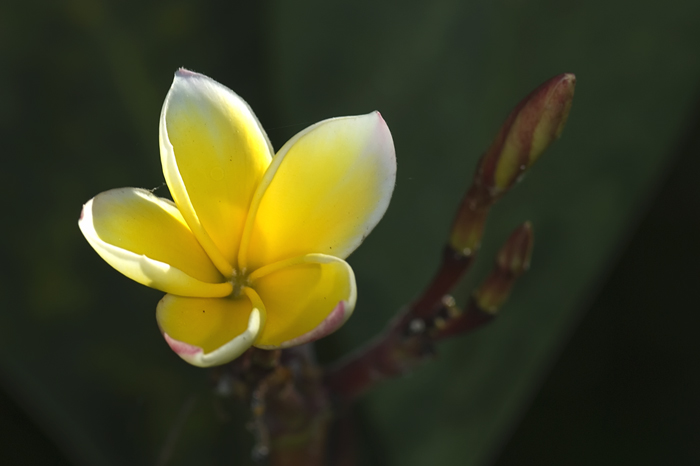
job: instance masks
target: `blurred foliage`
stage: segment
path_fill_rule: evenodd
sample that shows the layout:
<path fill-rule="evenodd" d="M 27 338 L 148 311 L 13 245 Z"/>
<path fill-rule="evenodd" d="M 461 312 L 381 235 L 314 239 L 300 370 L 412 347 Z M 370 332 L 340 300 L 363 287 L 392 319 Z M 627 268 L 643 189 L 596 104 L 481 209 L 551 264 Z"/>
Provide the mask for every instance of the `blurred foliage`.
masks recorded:
<path fill-rule="evenodd" d="M 327 361 L 352 349 L 379 331 L 401 305 L 415 296 L 435 268 L 451 219 L 476 162 L 512 106 L 542 81 L 564 71 L 578 74 L 577 94 L 567 129 L 523 183 L 494 209 L 476 277 L 483 275 L 500 243 L 522 220 L 533 220 L 536 242 L 532 271 L 523 277 L 498 321 L 476 335 L 444 345 L 439 359 L 406 379 L 392 381 L 367 397 L 361 407 L 366 465 L 484 464 L 508 432 L 570 329 L 597 289 L 665 169 L 695 97 L 700 76 L 699 3 L 673 0 L 661 7 L 652 2 L 452 1 L 237 2 L 68 0 L 63 2 L 9 2 L 0 3 L 0 127 L 5 166 L 0 175 L 5 214 L 0 256 L 5 267 L 0 292 L 6 301 L 0 314 L 0 369 L 5 387 L 76 465 L 165 464 L 164 445 L 173 444 L 169 464 L 247 464 L 251 440 L 244 427 L 245 409 L 229 420 L 210 393 L 207 372 L 184 364 L 170 351 L 157 330 L 153 311 L 162 293 L 140 287 L 111 270 L 86 244 L 76 226 L 81 204 L 99 192 L 120 186 L 159 187 L 163 182 L 158 156 L 157 125 L 160 107 L 177 66 L 202 72 L 235 90 L 251 104 L 277 147 L 302 128 L 322 118 L 380 110 L 393 132 L 399 165 L 397 191 L 386 218 L 350 260 L 357 274 L 360 297 L 356 314 L 346 327 L 320 345 L 320 356 Z M 186 418 L 175 442 L 170 428 Z"/>
<path fill-rule="evenodd" d="M 697 270 L 694 258 L 700 257 L 700 220 L 700 195 L 696 181 L 700 168 L 700 108 L 696 108 L 677 147 L 680 159 L 657 196 L 618 264 L 536 397 L 514 436 L 500 455 L 497 466 L 537 466 L 545 464 L 616 466 L 621 464 L 652 465 L 664 464 L 683 465 L 697 464 L 700 459 L 698 443 L 700 407 L 696 401 L 700 385 L 700 374 L 695 369 L 700 351 L 700 341 L 697 337 L 700 320 L 696 302 Z"/>

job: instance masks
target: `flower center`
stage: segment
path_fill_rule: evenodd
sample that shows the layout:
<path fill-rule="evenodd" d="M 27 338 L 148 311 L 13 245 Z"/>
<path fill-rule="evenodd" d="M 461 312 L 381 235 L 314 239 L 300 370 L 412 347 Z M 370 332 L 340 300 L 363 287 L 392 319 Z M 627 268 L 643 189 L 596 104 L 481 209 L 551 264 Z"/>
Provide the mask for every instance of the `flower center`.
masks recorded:
<path fill-rule="evenodd" d="M 235 269 L 234 268 L 233 275 L 230 280 L 233 286 L 233 290 L 230 297 L 235 299 L 240 297 L 244 294 L 243 289 L 245 287 L 250 287 L 251 283 L 249 278 L 249 274 L 245 269 L 241 270 Z"/>

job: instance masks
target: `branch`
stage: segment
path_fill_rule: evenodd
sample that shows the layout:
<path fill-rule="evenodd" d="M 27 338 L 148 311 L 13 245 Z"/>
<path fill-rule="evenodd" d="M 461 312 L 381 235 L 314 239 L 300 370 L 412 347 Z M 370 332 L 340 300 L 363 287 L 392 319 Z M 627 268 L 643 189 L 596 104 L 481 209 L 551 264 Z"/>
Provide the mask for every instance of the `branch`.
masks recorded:
<path fill-rule="evenodd" d="M 230 364 L 217 369 L 212 376 L 220 396 L 233 396 L 249 404 L 253 415 L 251 426 L 256 439 L 254 454 L 258 459 L 267 458 L 271 466 L 321 466 L 326 461 L 329 430 L 333 414 L 331 398 L 343 407 L 379 382 L 405 373 L 435 354 L 436 343 L 450 337 L 466 334 L 493 320 L 508 297 L 516 280 L 529 266 L 533 242 L 532 226 L 526 222 L 514 231 L 499 251 L 494 269 L 472 294 L 464 310 L 459 308 L 450 294 L 474 262 L 483 237 L 486 220 L 493 205 L 516 184 L 525 172 L 561 133 L 569 113 L 576 79 L 573 74 L 562 74 L 544 83 L 518 104 L 505 121 L 492 144 L 480 160 L 472 183 L 459 206 L 437 272 L 422 294 L 395 317 L 384 332 L 362 349 L 323 372 L 314 359 L 309 345 L 274 351 L 252 349 Z M 340 421 L 336 448 L 337 462 L 348 466 L 354 464 L 352 429 L 350 417 Z"/>
<path fill-rule="evenodd" d="M 501 250 L 496 267 L 489 278 L 477 290 L 463 313 L 454 304 L 450 305 L 449 294 L 473 264 L 482 240 L 486 220 L 492 206 L 519 181 L 527 169 L 532 166 L 550 144 L 560 136 L 570 111 L 575 85 L 575 75 L 562 74 L 544 83 L 519 103 L 505 121 L 491 146 L 481 158 L 472 184 L 465 194 L 455 217 L 439 269 L 423 293 L 391 322 L 386 331 L 359 352 L 329 368 L 326 374 L 327 384 L 339 401 L 348 402 L 382 380 L 400 375 L 410 370 L 435 352 L 435 342 L 450 336 L 467 333 L 489 321 L 507 298 L 514 281 L 527 267 L 532 249 L 532 230 L 529 222 L 516 230 Z M 521 262 L 519 270 L 513 262 L 516 258 Z"/>
<path fill-rule="evenodd" d="M 443 295 L 440 302 L 427 318 L 414 317 L 410 309 L 390 325 L 388 330 L 370 345 L 354 356 L 328 371 L 326 380 L 333 394 L 342 402 L 350 401 L 382 380 L 400 375 L 407 372 L 427 358 L 433 355 L 435 343 L 446 338 L 468 333 L 491 321 L 507 299 L 516 280 L 528 269 L 533 245 L 532 226 L 528 221 L 515 230 L 504 244 L 498 254 L 496 263 L 490 274 L 473 293 L 466 309 L 460 310 L 451 296 Z M 436 276 L 449 275 L 445 272 Z"/>

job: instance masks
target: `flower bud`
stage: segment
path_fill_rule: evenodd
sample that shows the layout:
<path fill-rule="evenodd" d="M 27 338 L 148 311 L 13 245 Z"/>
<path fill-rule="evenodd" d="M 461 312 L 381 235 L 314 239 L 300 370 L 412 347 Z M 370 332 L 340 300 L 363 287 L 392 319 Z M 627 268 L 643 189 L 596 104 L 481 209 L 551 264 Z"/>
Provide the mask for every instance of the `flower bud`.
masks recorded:
<path fill-rule="evenodd" d="M 514 231 L 502 247 L 497 256 L 496 265 L 491 273 L 475 292 L 473 297 L 479 308 L 488 313 L 496 313 L 508 297 L 515 280 L 526 271 L 529 267 L 533 246 L 533 236 L 531 223 L 526 222 Z"/>
<path fill-rule="evenodd" d="M 496 197 L 511 187 L 526 170 L 536 161 L 552 142 L 561 135 L 571 108 L 576 80 L 575 75 L 566 72 L 545 82 L 519 103 L 504 122 L 496 138 L 481 160 L 477 175 L 476 183 L 488 189 L 492 196 Z"/>
<path fill-rule="evenodd" d="M 562 74 L 545 82 L 519 103 L 507 118 L 489 149 L 481 158 L 473 183 L 463 199 L 456 216 L 451 230 L 449 244 L 452 249 L 465 256 L 472 256 L 480 245 L 486 220 L 491 206 L 504 194 L 541 155 L 546 149 L 562 132 L 571 107 L 576 79 L 573 74 Z"/>

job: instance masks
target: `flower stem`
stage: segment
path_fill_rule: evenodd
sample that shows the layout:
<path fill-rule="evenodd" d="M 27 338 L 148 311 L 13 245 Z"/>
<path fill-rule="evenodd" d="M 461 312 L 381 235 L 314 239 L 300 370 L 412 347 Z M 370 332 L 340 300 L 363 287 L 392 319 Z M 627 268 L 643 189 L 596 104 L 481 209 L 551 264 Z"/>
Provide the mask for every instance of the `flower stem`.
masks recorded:
<path fill-rule="evenodd" d="M 326 371 L 326 383 L 340 401 L 348 402 L 382 380 L 405 373 L 434 353 L 435 342 L 450 336 L 466 333 L 490 321 L 507 298 L 516 278 L 527 269 L 532 248 L 532 229 L 528 222 L 513 233 L 500 252 L 496 267 L 489 277 L 474 293 L 464 312 L 459 311 L 456 306 L 446 307 L 445 303 L 451 291 L 473 264 L 483 237 L 486 220 L 492 206 L 520 180 L 522 176 L 561 133 L 566 122 L 571 108 L 576 80 L 575 75 L 566 73 L 551 78 L 533 91 L 516 106 L 506 119 L 491 145 L 481 158 L 472 183 L 463 198 L 455 217 L 439 269 L 423 293 L 392 321 L 385 332 L 357 353 L 341 361 Z"/>

